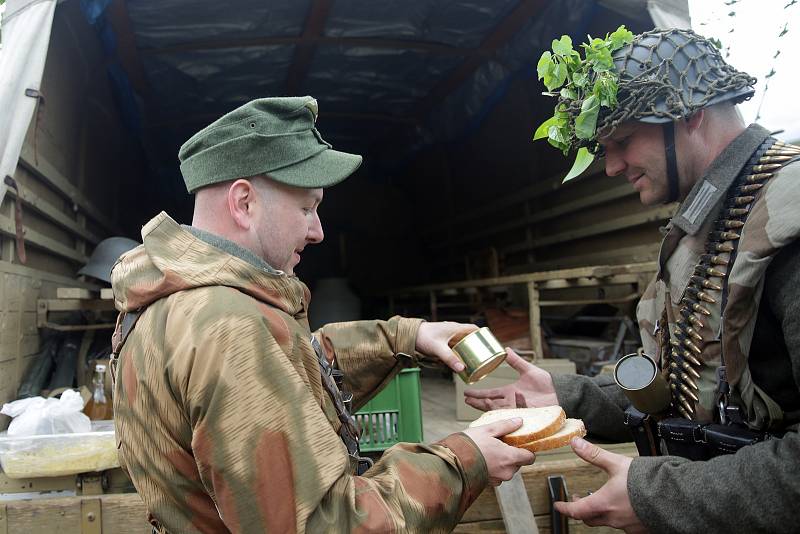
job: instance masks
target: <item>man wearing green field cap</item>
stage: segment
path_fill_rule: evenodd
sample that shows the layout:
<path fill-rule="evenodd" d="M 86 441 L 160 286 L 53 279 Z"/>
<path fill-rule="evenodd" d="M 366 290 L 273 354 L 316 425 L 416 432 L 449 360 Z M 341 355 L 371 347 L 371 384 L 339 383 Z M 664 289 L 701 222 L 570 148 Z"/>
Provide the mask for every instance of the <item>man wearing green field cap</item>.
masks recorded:
<path fill-rule="evenodd" d="M 449 338 L 475 329 L 475 325 L 425 322 L 409 318 L 329 324 L 312 334 L 307 319 L 310 291 L 293 273 L 306 246 L 321 242 L 324 236 L 318 210 L 325 188 L 343 181 L 359 167 L 362 157 L 334 150 L 315 127 L 319 106 L 311 96 L 257 99 L 227 114 L 193 136 L 180 149 L 181 170 L 188 190 L 196 196 L 192 226 L 181 226 L 162 212 L 142 229 L 143 245 L 122 256 L 111 273 L 119 319 L 114 338 L 114 408 L 120 460 L 147 506 L 153 526 L 158 532 L 329 532 L 450 531 L 487 484 L 510 479 L 519 466 L 534 461 L 531 453 L 505 445 L 497 437 L 517 429 L 522 421 L 504 421 L 455 434 L 431 445 L 401 443 L 389 449 L 375 465 L 359 455 L 358 432 L 350 412 L 361 407 L 404 367 L 416 365 L 419 355 L 438 358 L 457 371 L 463 368 L 447 345 Z"/>

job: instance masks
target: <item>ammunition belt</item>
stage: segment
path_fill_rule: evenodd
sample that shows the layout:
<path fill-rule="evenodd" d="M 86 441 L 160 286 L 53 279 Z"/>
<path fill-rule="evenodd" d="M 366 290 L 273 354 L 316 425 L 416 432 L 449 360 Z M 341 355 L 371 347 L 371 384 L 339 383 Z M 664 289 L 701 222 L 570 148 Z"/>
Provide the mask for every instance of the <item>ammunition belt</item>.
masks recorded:
<path fill-rule="evenodd" d="M 704 364 L 701 358 L 705 343 L 699 332 L 705 325 L 705 317 L 710 316 L 709 305 L 720 303 L 720 317 L 724 312 L 728 275 L 736 254 L 740 230 L 743 226 L 761 188 L 783 165 L 800 156 L 800 147 L 786 144 L 769 137 L 754 153 L 730 188 L 721 213 L 708 237 L 706 248 L 694 270 L 682 297 L 680 315 L 672 332 L 667 332 L 670 346 L 668 360 L 668 380 L 672 397 L 672 412 L 690 420 L 695 412 L 699 389 L 696 382 L 700 377 L 699 370 Z"/>

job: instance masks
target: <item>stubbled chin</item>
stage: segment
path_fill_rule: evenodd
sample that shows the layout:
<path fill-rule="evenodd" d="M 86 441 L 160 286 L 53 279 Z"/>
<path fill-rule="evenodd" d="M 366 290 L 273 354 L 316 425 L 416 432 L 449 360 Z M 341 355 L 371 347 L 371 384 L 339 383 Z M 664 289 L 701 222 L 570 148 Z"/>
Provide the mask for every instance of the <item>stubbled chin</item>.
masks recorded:
<path fill-rule="evenodd" d="M 639 192 L 640 201 L 643 205 L 648 206 L 652 206 L 657 205 L 663 203 L 663 199 L 655 198 L 652 191 L 646 189 Z"/>

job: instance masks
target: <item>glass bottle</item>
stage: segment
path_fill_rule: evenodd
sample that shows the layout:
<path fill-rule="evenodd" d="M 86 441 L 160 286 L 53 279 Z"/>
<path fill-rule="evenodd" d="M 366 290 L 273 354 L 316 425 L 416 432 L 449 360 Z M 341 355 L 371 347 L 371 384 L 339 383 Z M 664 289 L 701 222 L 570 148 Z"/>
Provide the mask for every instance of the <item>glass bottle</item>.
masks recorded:
<path fill-rule="evenodd" d="M 113 418 L 113 407 L 108 401 L 105 392 L 105 376 L 106 366 L 103 364 L 96 364 L 95 368 L 95 372 L 92 380 L 93 388 L 92 398 L 87 403 L 84 409 L 84 413 L 92 420 L 109 420 Z"/>

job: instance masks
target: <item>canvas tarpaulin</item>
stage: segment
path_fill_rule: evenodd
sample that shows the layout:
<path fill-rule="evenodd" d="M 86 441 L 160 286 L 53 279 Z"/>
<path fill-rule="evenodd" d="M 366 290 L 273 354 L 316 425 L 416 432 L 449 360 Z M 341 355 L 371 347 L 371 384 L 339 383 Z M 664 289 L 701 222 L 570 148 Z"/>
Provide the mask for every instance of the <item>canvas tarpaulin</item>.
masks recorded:
<path fill-rule="evenodd" d="M 0 187 L 0 204 L 4 197 L 8 186 L 2 179 L 6 176 L 13 176 L 28 128 L 39 101 L 39 91 L 49 44 L 53 18 L 57 0 L 8 0 L 3 18 L 2 40 L 4 45 L 0 51 Z"/>

